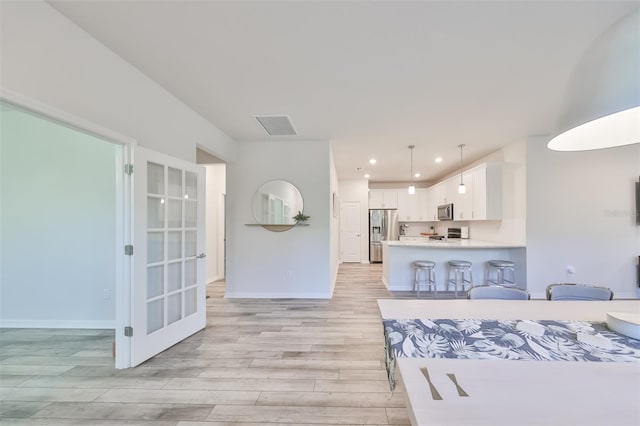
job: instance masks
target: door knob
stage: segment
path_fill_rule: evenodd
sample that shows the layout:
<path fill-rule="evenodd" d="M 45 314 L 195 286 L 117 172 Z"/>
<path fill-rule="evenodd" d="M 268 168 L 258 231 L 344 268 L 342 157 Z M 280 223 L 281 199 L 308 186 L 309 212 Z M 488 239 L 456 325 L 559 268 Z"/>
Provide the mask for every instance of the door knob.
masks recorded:
<path fill-rule="evenodd" d="M 196 257 L 197 259 L 201 259 L 206 257 L 206 254 L 204 253 L 202 253 L 197 256 Z"/>

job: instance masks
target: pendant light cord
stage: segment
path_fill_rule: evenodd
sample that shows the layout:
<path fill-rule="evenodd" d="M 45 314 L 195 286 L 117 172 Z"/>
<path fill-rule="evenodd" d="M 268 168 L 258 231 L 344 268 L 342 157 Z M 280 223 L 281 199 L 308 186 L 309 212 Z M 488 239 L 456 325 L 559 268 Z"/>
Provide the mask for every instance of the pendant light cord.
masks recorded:
<path fill-rule="evenodd" d="M 465 146 L 465 144 L 462 144 L 458 145 L 460 149 L 460 185 L 463 185 L 463 152 L 462 154 L 463 149 Z"/>
<path fill-rule="evenodd" d="M 414 145 L 410 145 L 412 146 L 409 146 L 410 150 L 410 182 L 413 183 L 413 153 Z"/>

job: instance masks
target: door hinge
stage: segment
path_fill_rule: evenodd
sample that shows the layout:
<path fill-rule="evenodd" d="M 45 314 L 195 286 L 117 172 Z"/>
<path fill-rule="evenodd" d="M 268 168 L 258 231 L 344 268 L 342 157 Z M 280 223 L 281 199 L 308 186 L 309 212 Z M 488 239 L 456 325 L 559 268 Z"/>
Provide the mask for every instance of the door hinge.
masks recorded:
<path fill-rule="evenodd" d="M 124 329 L 124 336 L 127 337 L 132 337 L 133 335 L 133 328 L 130 326 L 125 326 Z"/>
<path fill-rule="evenodd" d="M 124 164 L 124 173 L 128 175 L 132 175 L 133 173 L 133 164 L 128 163 L 130 164 Z"/>
<path fill-rule="evenodd" d="M 125 250 L 125 255 L 131 256 L 132 254 L 133 256 L 133 245 L 125 245 L 124 252 Z"/>

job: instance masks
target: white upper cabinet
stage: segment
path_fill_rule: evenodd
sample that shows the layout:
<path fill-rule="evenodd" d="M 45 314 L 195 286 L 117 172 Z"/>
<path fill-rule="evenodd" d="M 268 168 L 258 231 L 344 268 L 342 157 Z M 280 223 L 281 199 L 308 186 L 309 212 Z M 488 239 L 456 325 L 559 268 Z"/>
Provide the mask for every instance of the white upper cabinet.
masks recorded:
<path fill-rule="evenodd" d="M 397 195 L 398 193 L 398 220 L 402 222 L 410 221 L 411 213 L 411 204 L 414 198 L 415 198 L 415 194 L 413 195 L 408 194 L 408 191 L 402 191 L 398 190 Z"/>
<path fill-rule="evenodd" d="M 427 202 L 428 198 L 426 189 L 417 189 L 415 194 L 410 195 L 406 189 L 398 189 L 398 220 L 402 222 L 416 222 L 432 220 L 428 216 L 428 211 Z"/>
<path fill-rule="evenodd" d="M 454 206 L 454 212 L 455 220 L 473 220 L 473 198 L 475 193 L 474 189 L 474 177 L 472 171 L 470 170 L 463 173 L 463 181 L 466 190 L 464 194 L 458 194 L 457 198 L 458 200 Z"/>
<path fill-rule="evenodd" d="M 398 191 L 394 189 L 393 190 L 387 189 L 369 189 L 369 209 L 398 209 Z"/>
<path fill-rule="evenodd" d="M 454 221 L 502 220 L 502 165 L 498 163 L 484 163 L 463 172 L 462 179 L 466 189 L 465 194 L 459 194 L 460 175 L 453 176 L 426 189 L 417 189 L 415 194 L 409 195 L 406 187 L 397 189 L 369 189 L 369 209 L 397 209 L 399 222 L 430 222 L 437 221 L 437 205 L 454 203 Z"/>
<path fill-rule="evenodd" d="M 442 191 L 443 185 L 441 184 L 437 184 L 432 186 L 427 189 L 427 221 L 437 221 L 437 206 L 443 203 Z"/>
<path fill-rule="evenodd" d="M 429 208 L 429 195 L 427 189 L 420 189 L 415 192 L 418 197 L 418 203 L 419 221 L 432 221 L 431 216 Z"/>
<path fill-rule="evenodd" d="M 473 176 L 473 190 L 472 213 L 471 220 L 498 220 L 502 219 L 502 168 L 500 164 L 485 163 L 469 170 Z"/>
<path fill-rule="evenodd" d="M 458 194 L 458 187 L 461 179 L 459 174 L 428 188 L 426 204 L 427 217 L 426 221 L 437 221 L 437 205 L 454 203 L 454 220 L 461 221 L 486 220 L 500 220 L 502 216 L 502 164 L 484 163 L 463 172 L 462 180 L 466 188 L 465 194 Z"/>
<path fill-rule="evenodd" d="M 460 182 L 459 176 L 450 178 L 443 182 L 443 203 L 440 204 L 449 204 L 454 203 L 454 212 L 455 210 L 455 205 L 458 204 L 459 198 L 458 190 L 458 186 Z"/>

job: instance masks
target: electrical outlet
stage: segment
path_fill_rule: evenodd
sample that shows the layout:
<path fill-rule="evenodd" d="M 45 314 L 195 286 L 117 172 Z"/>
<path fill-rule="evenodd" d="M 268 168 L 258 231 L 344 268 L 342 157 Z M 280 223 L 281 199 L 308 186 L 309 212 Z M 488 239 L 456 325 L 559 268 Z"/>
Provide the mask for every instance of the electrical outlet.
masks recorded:
<path fill-rule="evenodd" d="M 567 275 L 572 275 L 576 273 L 576 270 L 574 266 L 572 265 L 567 265 L 566 267 L 566 271 Z"/>
<path fill-rule="evenodd" d="M 109 288 L 104 288 L 103 291 L 103 299 L 105 300 L 109 300 L 111 296 L 111 292 Z"/>

